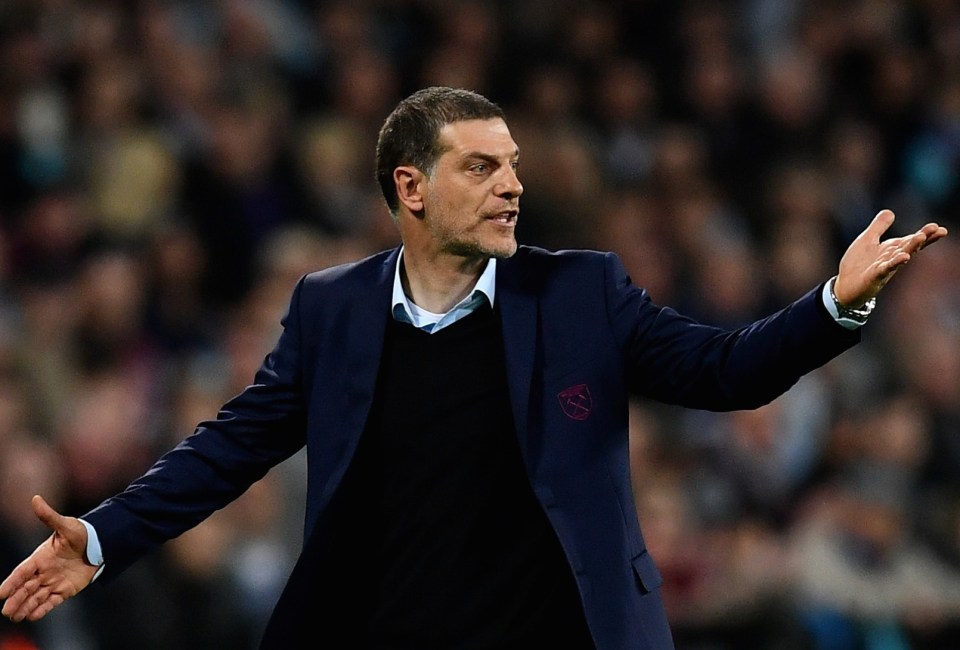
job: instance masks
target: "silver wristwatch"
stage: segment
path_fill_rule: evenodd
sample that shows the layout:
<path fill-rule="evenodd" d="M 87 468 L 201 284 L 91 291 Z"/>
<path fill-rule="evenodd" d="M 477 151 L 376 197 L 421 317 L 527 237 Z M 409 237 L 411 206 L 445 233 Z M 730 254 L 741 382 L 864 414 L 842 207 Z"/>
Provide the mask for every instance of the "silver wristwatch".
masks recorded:
<path fill-rule="evenodd" d="M 865 304 L 858 308 L 852 308 L 845 305 L 840 302 L 835 295 L 834 287 L 836 280 L 836 276 L 829 281 L 829 295 L 841 319 L 847 319 L 864 325 L 876 306 L 876 298 L 874 297 L 868 300 Z"/>

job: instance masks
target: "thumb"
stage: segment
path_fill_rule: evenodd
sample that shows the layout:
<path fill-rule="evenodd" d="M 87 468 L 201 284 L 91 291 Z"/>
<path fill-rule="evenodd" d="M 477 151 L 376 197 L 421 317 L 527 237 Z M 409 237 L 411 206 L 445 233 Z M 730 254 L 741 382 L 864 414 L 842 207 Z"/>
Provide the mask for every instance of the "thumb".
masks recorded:
<path fill-rule="evenodd" d="M 875 241 L 879 241 L 880 238 L 890 227 L 894 223 L 895 217 L 894 213 L 888 209 L 884 209 L 879 212 L 870 223 L 865 232 Z"/>
<path fill-rule="evenodd" d="M 55 510 L 39 495 L 35 495 L 32 499 L 31 504 L 38 519 L 54 532 L 52 540 L 55 546 L 74 554 L 84 555 L 88 541 L 86 529 L 78 519 L 61 515 Z"/>
<path fill-rule="evenodd" d="M 49 505 L 42 496 L 36 495 L 31 499 L 31 504 L 36 515 L 40 521 L 53 531 L 62 534 L 66 532 L 68 522 L 67 518 L 60 514 Z"/>

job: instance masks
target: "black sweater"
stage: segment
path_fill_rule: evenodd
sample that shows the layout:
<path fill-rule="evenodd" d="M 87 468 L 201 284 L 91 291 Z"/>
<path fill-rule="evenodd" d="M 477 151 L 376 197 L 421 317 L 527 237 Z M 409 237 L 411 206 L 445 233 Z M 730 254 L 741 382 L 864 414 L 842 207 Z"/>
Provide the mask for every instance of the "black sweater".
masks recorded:
<path fill-rule="evenodd" d="M 391 320 L 388 326 L 374 403 L 358 452 L 342 488 L 343 518 L 351 522 L 341 550 L 370 559 L 354 561 L 353 581 L 364 612 L 368 648 L 501 648 L 546 647 L 555 642 L 569 648 L 592 647 L 575 583 L 556 536 L 530 487 L 514 428 L 507 386 L 499 316 L 487 306 L 433 335 Z"/>

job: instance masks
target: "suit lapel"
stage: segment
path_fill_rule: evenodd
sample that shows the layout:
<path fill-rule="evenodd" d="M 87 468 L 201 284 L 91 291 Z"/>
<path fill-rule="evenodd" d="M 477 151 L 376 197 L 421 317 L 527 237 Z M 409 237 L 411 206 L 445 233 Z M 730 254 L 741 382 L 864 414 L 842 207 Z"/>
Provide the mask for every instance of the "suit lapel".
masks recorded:
<path fill-rule="evenodd" d="M 527 439 L 529 406 L 532 374 L 534 369 L 537 335 L 538 300 L 517 259 L 498 260 L 496 298 L 500 308 L 509 393 L 518 436 L 523 447 Z"/>
<path fill-rule="evenodd" d="M 382 354 L 393 283 L 393 276 L 399 248 L 372 260 L 366 276 L 346 288 L 355 292 L 349 299 L 349 312 L 344 324 L 343 343 L 334 343 L 346 357 L 341 376 L 335 380 L 344 384 L 346 405 L 337 426 L 326 432 L 337 435 L 340 442 L 349 448 L 351 458 L 361 437 L 372 403 Z M 330 559 L 320 547 L 325 538 L 317 533 L 317 518 L 325 510 L 308 506 L 304 547 L 268 623 L 260 646 L 261 650 L 299 647 L 312 629 L 311 622 L 315 620 L 315 612 L 310 611 L 317 575 Z M 329 485 L 324 501 L 328 500 L 348 469 L 348 461 L 339 466 L 339 473 Z"/>
<path fill-rule="evenodd" d="M 345 351 L 348 355 L 346 377 L 343 378 L 348 389 L 347 394 L 348 405 L 347 416 L 350 420 L 347 430 L 349 439 L 358 440 L 366 421 L 372 402 L 383 349 L 387 320 L 389 313 L 394 275 L 399 249 L 394 249 L 380 264 L 373 267 L 372 289 L 365 289 L 361 295 L 356 296 L 351 307 Z"/>

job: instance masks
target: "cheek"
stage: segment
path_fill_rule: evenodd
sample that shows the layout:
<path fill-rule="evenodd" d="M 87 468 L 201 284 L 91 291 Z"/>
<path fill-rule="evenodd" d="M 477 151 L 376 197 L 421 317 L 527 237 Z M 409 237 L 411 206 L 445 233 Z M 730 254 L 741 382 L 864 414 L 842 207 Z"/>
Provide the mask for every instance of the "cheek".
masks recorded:
<path fill-rule="evenodd" d="M 476 215 L 480 213 L 480 208 L 469 197 L 459 196 L 441 196 L 430 206 L 435 222 L 449 230 L 464 230 L 470 228 L 476 221 Z"/>
<path fill-rule="evenodd" d="M 441 229 L 447 232 L 465 232 L 474 228 L 483 212 L 488 193 L 477 187 L 467 187 L 451 183 L 442 185 L 434 185 L 431 191 L 424 196 L 424 209 L 426 214 L 433 223 L 435 229 Z"/>

